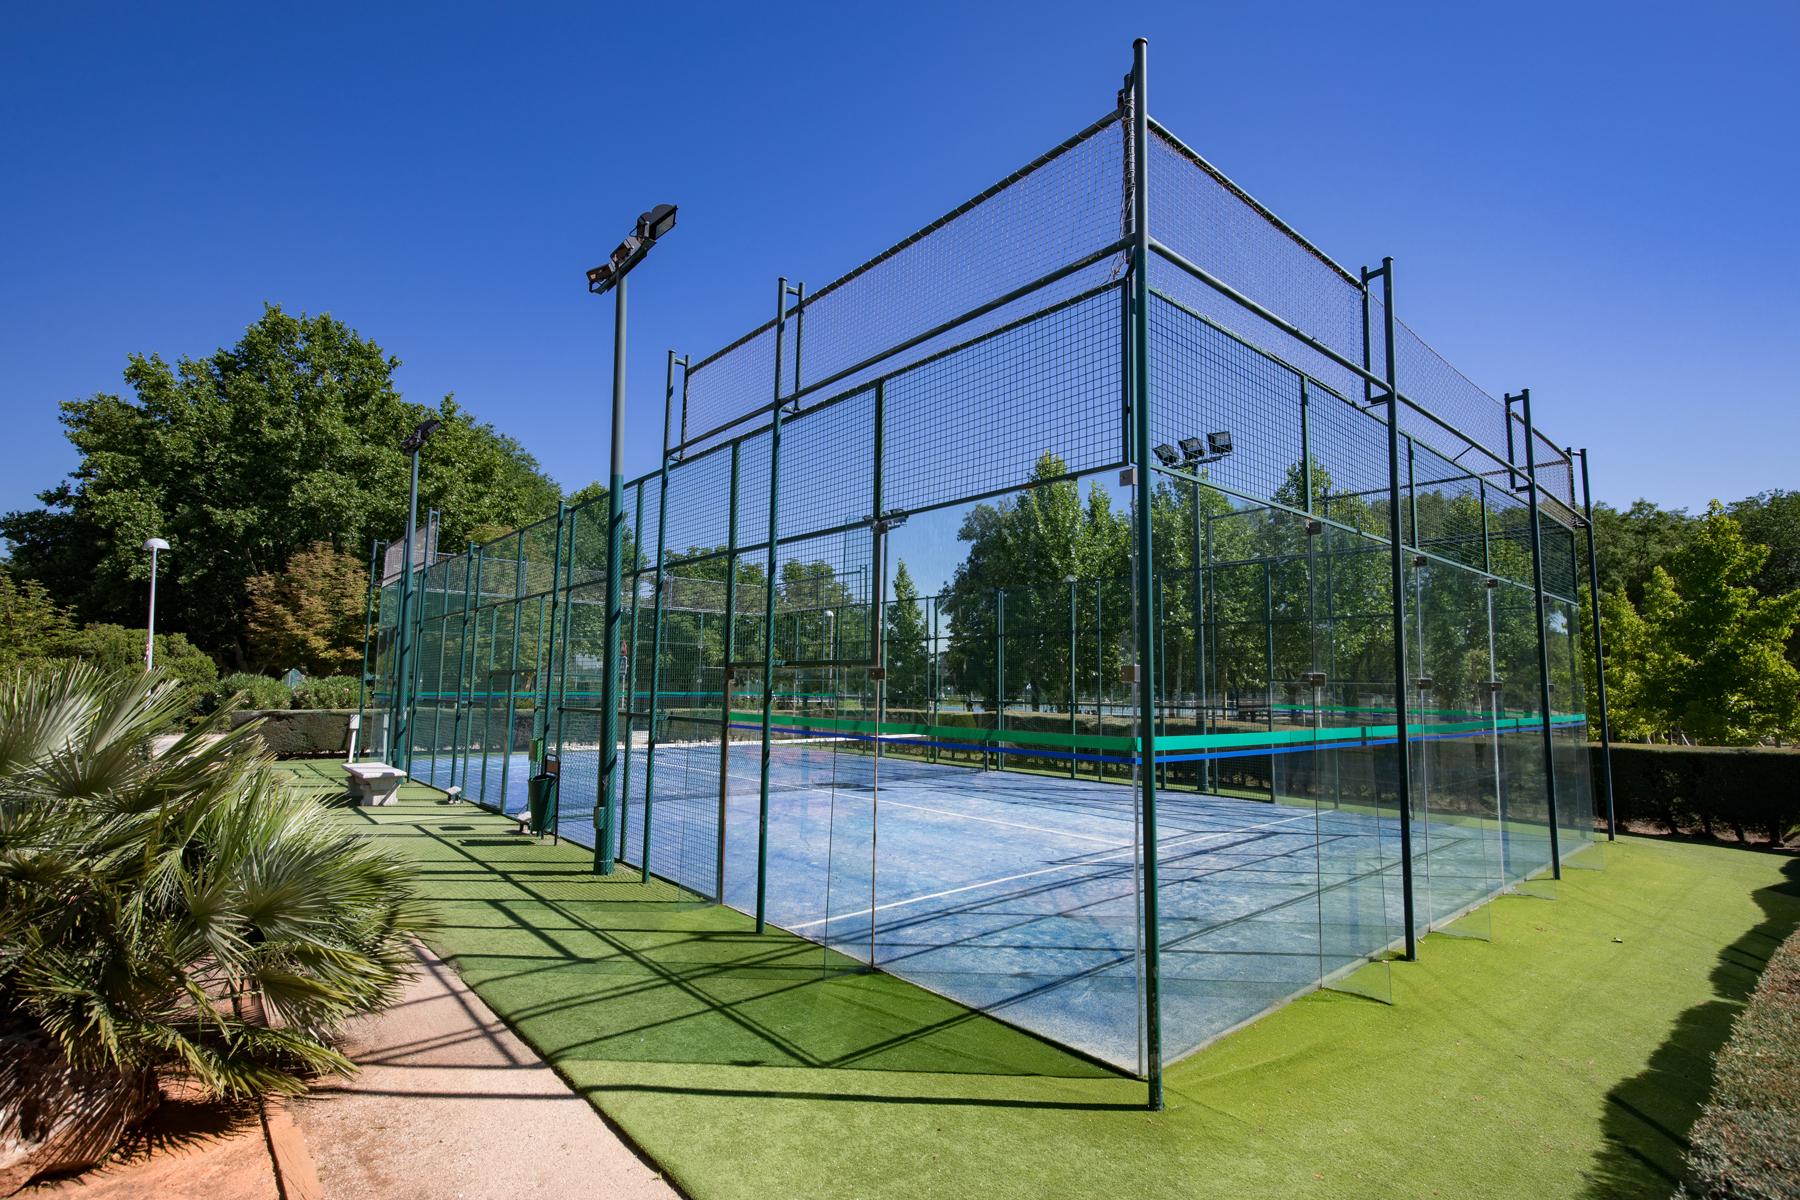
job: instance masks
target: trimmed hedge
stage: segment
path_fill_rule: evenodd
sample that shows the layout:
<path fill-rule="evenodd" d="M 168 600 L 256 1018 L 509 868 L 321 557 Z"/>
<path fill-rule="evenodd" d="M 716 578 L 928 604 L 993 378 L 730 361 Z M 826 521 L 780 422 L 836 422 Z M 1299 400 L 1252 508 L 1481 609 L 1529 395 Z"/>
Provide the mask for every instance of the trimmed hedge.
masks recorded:
<path fill-rule="evenodd" d="M 1671 833 L 1699 833 L 1709 836 L 1726 829 L 1747 842 L 1753 835 L 1779 845 L 1800 826 L 1800 750 L 1763 748 L 1658 746 L 1615 743 L 1612 749 L 1615 808 L 1618 822 L 1656 824 Z M 1597 821 L 1604 821 L 1604 798 L 1599 745 L 1592 746 Z"/>
<path fill-rule="evenodd" d="M 1688 1164 L 1694 1176 L 1690 1190 L 1678 1194 L 1712 1200 L 1734 1200 L 1800 1196 L 1800 933 L 1795 933 L 1775 952 L 1729 1039 L 1715 1059 L 1715 1092 L 1691 1131 Z"/>
<path fill-rule="evenodd" d="M 280 758 L 340 755 L 348 751 L 349 719 L 354 713 L 346 711 L 303 710 L 282 710 L 268 711 L 240 710 L 232 713 L 230 719 L 233 729 L 257 719 L 262 722 L 255 733 L 269 752 Z"/>

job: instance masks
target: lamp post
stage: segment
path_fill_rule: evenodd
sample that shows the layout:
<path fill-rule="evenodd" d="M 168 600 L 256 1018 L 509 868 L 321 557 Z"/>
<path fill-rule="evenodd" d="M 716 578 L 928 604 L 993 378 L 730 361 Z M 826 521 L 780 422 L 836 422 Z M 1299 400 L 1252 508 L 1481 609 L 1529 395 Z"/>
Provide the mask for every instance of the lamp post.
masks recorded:
<path fill-rule="evenodd" d="M 617 786 L 617 695 L 620 672 L 621 558 L 623 550 L 623 436 L 625 379 L 626 275 L 647 255 L 653 244 L 675 226 L 677 207 L 663 203 L 639 215 L 634 231 L 615 249 L 607 262 L 586 272 L 590 294 L 615 293 L 610 465 L 608 488 L 608 550 L 606 564 L 606 621 L 604 629 L 600 743 L 601 747 L 600 794 L 594 811 L 596 826 L 594 868 L 600 875 L 613 872 Z"/>
<path fill-rule="evenodd" d="M 422 422 L 401 442 L 400 449 L 410 457 L 409 501 L 402 561 L 401 604 L 397 628 L 398 640 L 395 669 L 395 705 L 394 740 L 390 747 L 396 760 L 395 764 L 410 773 L 410 727 L 414 698 L 410 689 L 411 617 L 414 554 L 417 531 L 417 510 L 421 451 L 428 438 L 443 422 L 434 416 Z"/>
<path fill-rule="evenodd" d="M 146 673 L 154 669 L 154 634 L 157 576 L 158 566 L 158 552 L 171 549 L 170 543 L 161 537 L 152 537 L 143 542 L 143 548 L 151 551 L 151 569 L 145 655 Z"/>

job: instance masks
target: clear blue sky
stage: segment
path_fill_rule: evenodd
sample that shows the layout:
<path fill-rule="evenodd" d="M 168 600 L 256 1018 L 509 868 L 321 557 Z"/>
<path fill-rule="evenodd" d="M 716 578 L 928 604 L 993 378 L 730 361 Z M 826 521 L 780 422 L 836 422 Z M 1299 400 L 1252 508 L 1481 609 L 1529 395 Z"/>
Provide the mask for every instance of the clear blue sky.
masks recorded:
<path fill-rule="evenodd" d="M 340 316 L 404 361 L 399 384 L 416 401 L 448 393 L 521 440 L 566 488 L 605 476 L 610 307 L 585 294 L 581 271 L 607 254 L 639 210 L 664 199 L 681 205 L 681 227 L 633 279 L 627 471 L 654 467 L 665 348 L 705 354 L 769 314 L 777 274 L 821 284 L 985 186 L 1109 108 L 1136 34 L 1151 38 L 1153 112 L 1329 252 L 1351 265 L 1396 256 L 1408 322 L 1490 392 L 1530 385 L 1544 426 L 1559 440 L 1593 448 L 1597 496 L 1689 506 L 1800 483 L 1800 235 L 1797 230 L 1800 7 L 1793 4 L 1096 4 L 954 5 L 480 6 L 493 12 L 377 6 L 13 6 L 0 36 L 0 223 L 5 231 L 0 267 L 0 509 L 27 506 L 75 462 L 56 421 L 56 401 L 119 388 L 128 351 L 199 355 L 232 341 L 267 302 Z"/>

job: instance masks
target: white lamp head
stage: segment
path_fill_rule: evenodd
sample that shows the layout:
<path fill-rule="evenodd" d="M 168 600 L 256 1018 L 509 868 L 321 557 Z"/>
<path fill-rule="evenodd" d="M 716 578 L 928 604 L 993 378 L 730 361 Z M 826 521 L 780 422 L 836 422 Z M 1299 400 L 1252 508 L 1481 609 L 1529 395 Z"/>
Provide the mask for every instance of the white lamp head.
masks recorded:
<path fill-rule="evenodd" d="M 160 537 L 152 537 L 143 542 L 143 548 L 147 550 L 156 551 L 166 551 L 170 549 L 170 543 L 166 540 Z"/>

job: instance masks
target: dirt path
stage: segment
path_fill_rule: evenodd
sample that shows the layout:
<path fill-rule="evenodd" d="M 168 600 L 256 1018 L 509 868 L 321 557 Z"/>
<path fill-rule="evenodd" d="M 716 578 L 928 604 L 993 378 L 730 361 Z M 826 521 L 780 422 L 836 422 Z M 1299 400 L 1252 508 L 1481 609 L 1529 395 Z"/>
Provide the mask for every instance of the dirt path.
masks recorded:
<path fill-rule="evenodd" d="M 351 1025 L 344 1048 L 362 1069 L 350 1080 L 330 1082 L 288 1107 L 313 1159 L 324 1200 L 447 1200 L 666 1198 L 677 1195 L 608 1125 L 486 1007 L 444 963 L 415 943 L 420 968 L 400 1005 Z"/>

